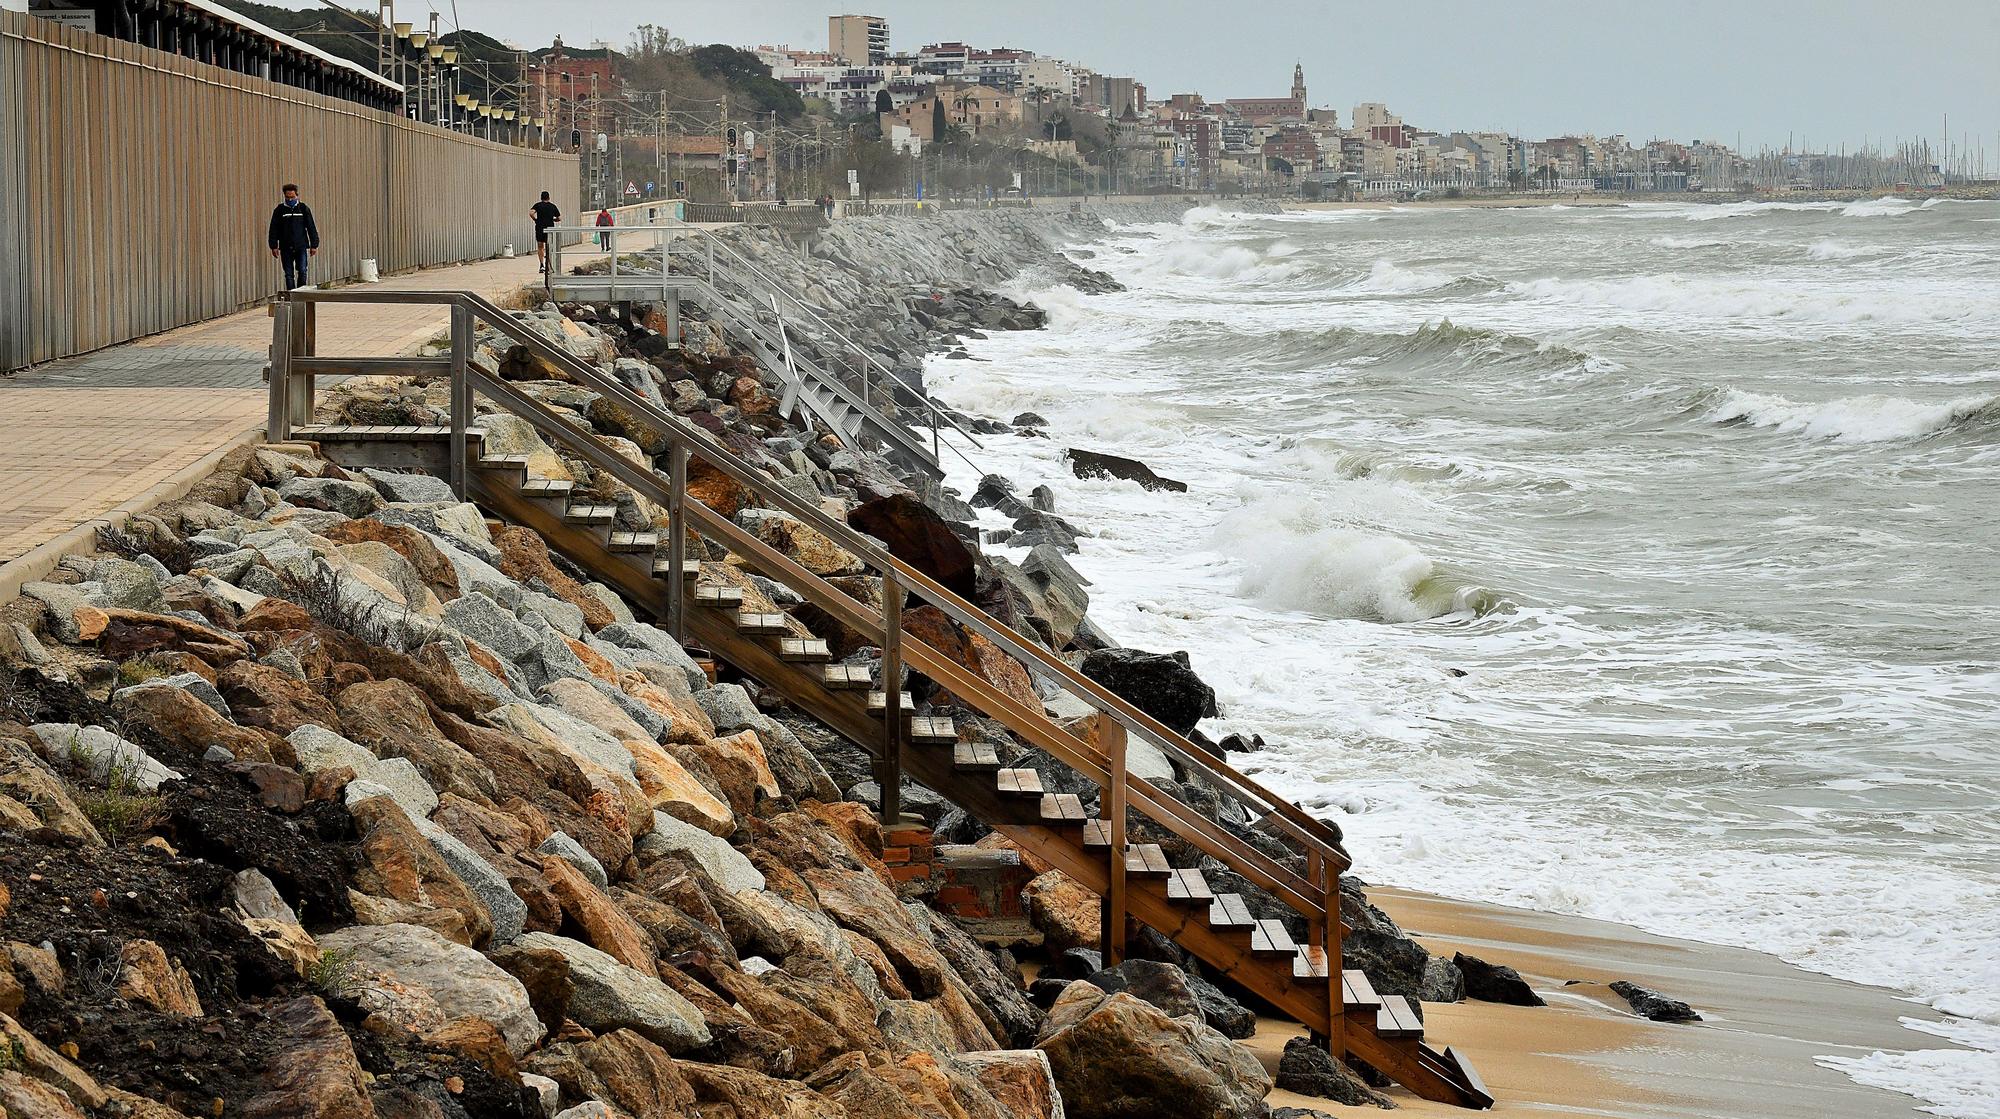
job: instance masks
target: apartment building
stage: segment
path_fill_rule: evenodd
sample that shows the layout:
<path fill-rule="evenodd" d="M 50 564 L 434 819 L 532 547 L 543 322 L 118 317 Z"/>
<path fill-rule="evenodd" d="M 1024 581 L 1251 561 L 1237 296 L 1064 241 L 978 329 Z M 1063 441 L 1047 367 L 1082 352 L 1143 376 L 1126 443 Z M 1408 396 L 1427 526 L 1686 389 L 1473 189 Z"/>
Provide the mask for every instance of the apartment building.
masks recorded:
<path fill-rule="evenodd" d="M 889 53 L 889 27 L 885 18 L 871 15 L 836 15 L 828 17 L 829 53 L 857 66 L 880 66 L 887 61 Z"/>

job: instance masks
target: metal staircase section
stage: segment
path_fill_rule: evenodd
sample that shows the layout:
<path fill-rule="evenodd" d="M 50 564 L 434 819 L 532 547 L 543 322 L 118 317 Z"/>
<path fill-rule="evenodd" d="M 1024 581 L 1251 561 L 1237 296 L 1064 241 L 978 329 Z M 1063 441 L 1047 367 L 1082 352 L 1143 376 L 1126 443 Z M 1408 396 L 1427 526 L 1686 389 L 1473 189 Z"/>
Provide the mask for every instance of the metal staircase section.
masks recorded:
<path fill-rule="evenodd" d="M 1341 970 L 1340 874 L 1350 865 L 1336 832 L 1211 755 L 737 459 L 720 442 L 544 340 L 483 299 L 463 294 L 415 301 L 452 301 L 454 316 L 453 413 L 447 440 L 427 431 L 426 446 L 448 448 L 453 485 L 493 514 L 535 529 L 556 549 L 622 593 L 684 640 L 691 638 L 872 753 L 884 793 L 883 816 L 893 820 L 905 772 L 1105 898 L 1104 949 L 1110 962 L 1122 958 L 1129 920 L 1144 923 L 1326 1038 L 1331 1052 L 1365 1061 L 1424 1098 L 1478 1108 L 1493 1100 L 1463 1056 L 1425 1043 L 1421 1021 L 1403 998 L 1376 994 L 1362 973 Z M 628 461 L 498 374 L 467 361 L 476 316 L 667 434 L 666 475 Z M 858 556 L 883 582 L 880 608 L 850 597 L 685 492 L 687 465 L 695 458 L 755 493 L 760 502 L 803 520 Z M 597 505 L 574 500 L 567 484 L 529 477 L 522 457 L 481 455 L 470 436 L 474 393 L 534 425 L 545 439 L 667 510 L 668 531 L 618 531 Z M 1003 692 L 902 628 L 902 611 L 911 600 L 932 606 L 1058 682 L 1096 712 L 1096 733 L 1087 738 L 1053 720 L 1042 707 Z M 1094 816 L 1081 797 L 1044 788 L 1036 770 L 1006 767 L 992 748 L 965 738 L 951 709 L 918 709 L 901 685 L 903 665 L 932 679 L 960 705 L 1000 722 L 1024 743 L 1043 750 L 1098 787 Z M 1135 733 L 1169 755 L 1189 774 L 1252 812 L 1258 829 L 1284 842 L 1292 854 L 1275 858 L 1161 788 L 1126 773 L 1127 738 Z M 341 365 L 298 346 L 306 306 L 345 294 L 301 291 L 280 299 L 274 338 L 271 437 L 289 437 L 295 401 L 309 397 L 312 372 Z M 746 610 L 739 565 L 784 585 L 883 652 L 879 675 L 829 662 L 827 644 L 789 614 Z M 1286 921 L 1209 881 L 1198 867 L 1175 865 L 1155 839 L 1163 832 L 1249 880 L 1296 915 Z M 323 446 L 336 459 L 398 438 L 378 431 L 350 441 L 323 427 Z M 732 555 L 729 566 L 683 555 L 690 533 Z"/>

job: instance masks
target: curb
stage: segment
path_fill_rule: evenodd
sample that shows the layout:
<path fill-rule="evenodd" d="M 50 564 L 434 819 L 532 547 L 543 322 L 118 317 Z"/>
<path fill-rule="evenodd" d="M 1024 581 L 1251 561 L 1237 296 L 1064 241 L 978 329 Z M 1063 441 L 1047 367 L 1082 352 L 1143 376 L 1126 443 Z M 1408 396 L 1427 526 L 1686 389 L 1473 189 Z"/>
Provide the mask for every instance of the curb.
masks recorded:
<path fill-rule="evenodd" d="M 184 497 L 198 483 L 212 474 L 226 456 L 264 440 L 264 425 L 260 423 L 230 438 L 221 446 L 141 494 L 33 548 L 14 560 L 0 563 L 0 605 L 18 598 L 25 583 L 45 578 L 65 556 L 87 553 L 96 547 L 99 527 L 122 527 L 132 516 L 145 512 L 162 503 Z"/>

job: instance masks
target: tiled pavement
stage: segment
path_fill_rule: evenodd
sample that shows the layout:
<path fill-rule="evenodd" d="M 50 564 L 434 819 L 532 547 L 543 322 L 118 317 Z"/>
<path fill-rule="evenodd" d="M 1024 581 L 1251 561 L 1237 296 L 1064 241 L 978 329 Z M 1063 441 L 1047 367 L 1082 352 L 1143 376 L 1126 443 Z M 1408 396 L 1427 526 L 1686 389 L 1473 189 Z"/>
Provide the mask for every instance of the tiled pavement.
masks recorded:
<path fill-rule="evenodd" d="M 31 549 L 148 491 L 261 423 L 266 408 L 261 376 L 270 339 L 270 319 L 261 307 L 0 378 L 0 564 L 19 557 Z M 318 314 L 318 347 L 323 355 L 386 356 L 409 350 L 447 329 L 447 311 L 440 307 L 326 306 Z M 375 290 L 472 290 L 497 299 L 537 279 L 532 256 L 425 270 L 385 279 Z"/>

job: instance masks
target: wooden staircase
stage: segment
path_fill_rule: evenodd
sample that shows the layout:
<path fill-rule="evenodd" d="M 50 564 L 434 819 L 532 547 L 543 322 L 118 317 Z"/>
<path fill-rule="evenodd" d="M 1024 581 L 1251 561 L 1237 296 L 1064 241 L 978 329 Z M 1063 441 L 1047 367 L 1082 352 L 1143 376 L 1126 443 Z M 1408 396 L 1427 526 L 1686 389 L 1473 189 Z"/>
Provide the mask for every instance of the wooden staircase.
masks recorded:
<path fill-rule="evenodd" d="M 463 415 L 453 417 L 464 449 L 463 495 L 495 516 L 534 529 L 553 547 L 683 638 L 693 640 L 872 753 L 883 788 L 883 817 L 896 817 L 899 777 L 905 772 L 1106 899 L 1104 950 L 1113 963 L 1123 954 L 1127 918 L 1145 924 L 1327 1039 L 1333 1053 L 1359 1058 L 1423 1098 L 1483 1109 L 1494 1102 L 1470 1064 L 1455 1050 L 1432 1048 L 1406 999 L 1376 994 L 1363 973 L 1329 965 L 1340 956 L 1339 873 L 1348 866 L 1336 833 L 1087 679 L 1063 662 L 745 466 L 717 442 L 541 340 L 497 309 L 468 296 L 463 306 L 559 364 L 576 380 L 634 410 L 672 437 L 667 476 L 634 465 L 493 372 L 464 365 Z M 780 508 L 814 525 L 863 559 L 884 581 L 881 611 L 847 596 L 685 493 L 686 462 L 695 454 Z M 1054 722 L 1043 709 L 1003 693 L 901 629 L 901 611 L 909 597 L 927 602 L 1053 677 L 1099 712 L 1097 743 L 1088 743 Z M 545 438 L 666 508 L 676 532 L 616 529 L 613 507 L 579 498 L 568 482 L 529 476 L 524 456 L 484 455 L 468 432 L 472 390 L 535 425 Z M 1140 733 L 1197 777 L 1259 814 L 1302 855 L 1276 860 L 1152 785 L 1125 773 L 1126 734 Z M 831 661 L 828 645 L 789 614 L 753 611 L 719 565 L 684 556 L 690 529 L 793 591 L 883 650 L 879 673 Z M 1037 770 L 1005 766 L 993 746 L 966 738 L 948 709 L 919 708 L 899 685 L 904 662 L 966 706 L 1004 724 L 1024 743 L 1044 750 L 1099 787 L 1097 816 L 1078 795 L 1046 789 Z M 1256 917 L 1243 895 L 1217 891 L 1198 868 L 1173 865 L 1161 845 L 1127 838 L 1128 820 L 1143 816 L 1263 888 L 1302 916 L 1309 936 L 1297 942 L 1286 921 Z M 311 431 L 335 462 L 396 439 L 372 428 L 364 439 L 320 427 Z M 435 429 L 409 435 L 437 446 Z M 292 293 L 322 301 L 339 293 Z M 274 369 L 274 388 L 293 379 Z M 274 400 L 273 417 L 290 412 Z"/>

